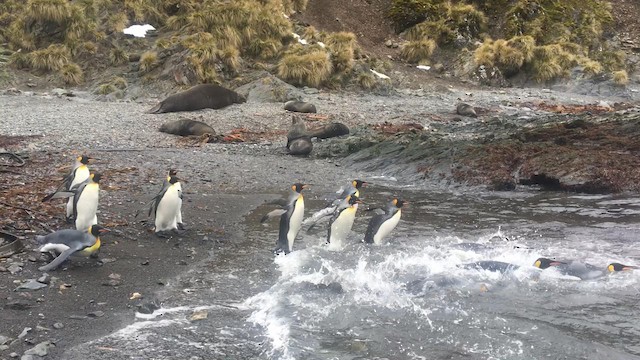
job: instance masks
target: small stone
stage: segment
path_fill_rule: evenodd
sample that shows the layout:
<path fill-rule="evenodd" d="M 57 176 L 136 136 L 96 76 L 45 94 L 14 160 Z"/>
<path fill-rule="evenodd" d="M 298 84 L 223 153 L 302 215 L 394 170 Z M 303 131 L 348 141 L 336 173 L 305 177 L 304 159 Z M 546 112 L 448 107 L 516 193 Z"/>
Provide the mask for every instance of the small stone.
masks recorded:
<path fill-rule="evenodd" d="M 0 345 L 4 345 L 11 340 L 10 338 L 6 336 L 0 335 Z"/>
<path fill-rule="evenodd" d="M 194 321 L 203 320 L 207 318 L 208 316 L 208 312 L 205 310 L 200 310 L 202 311 L 197 311 L 193 312 L 189 319 L 193 322 Z"/>
<path fill-rule="evenodd" d="M 7 345 L 0 345 L 0 352 L 3 351 L 8 350 L 9 348 L 9 346 Z"/>
<path fill-rule="evenodd" d="M 39 282 L 34 279 L 29 279 L 27 282 L 22 284 L 15 289 L 15 291 L 34 291 L 47 287 L 47 285 Z"/>
<path fill-rule="evenodd" d="M 102 311 L 98 311 L 100 310 L 93 312 L 87 314 L 88 317 L 93 318 L 97 318 L 102 317 L 106 314 Z"/>
<path fill-rule="evenodd" d="M 33 356 L 35 355 L 25 355 L 27 354 L 24 355 L 19 359 L 24 360 L 35 360 L 37 359 Z"/>
<path fill-rule="evenodd" d="M 36 327 L 37 332 L 38 331 L 51 331 L 51 329 L 38 325 Z"/>
<path fill-rule="evenodd" d="M 60 329 L 64 328 L 64 324 L 60 323 L 61 322 L 57 322 L 53 324 L 53 328 L 58 329 Z"/>
<path fill-rule="evenodd" d="M 34 347 L 26 351 L 25 351 L 24 355 L 36 355 L 42 357 L 48 355 L 49 348 L 51 347 L 55 347 L 55 346 L 52 342 L 48 341 L 45 341 L 38 344 Z"/>
<path fill-rule="evenodd" d="M 150 261 L 149 263 L 149 260 L 146 260 L 144 261 L 140 264 L 144 266 L 149 265 Z"/>
<path fill-rule="evenodd" d="M 109 279 L 112 279 L 117 280 L 121 279 L 121 275 L 116 273 L 113 273 L 109 275 Z"/>
<path fill-rule="evenodd" d="M 188 265 L 187 261 L 183 260 L 181 260 L 177 262 L 177 265 L 181 265 L 184 266 Z"/>
<path fill-rule="evenodd" d="M 44 275 L 37 279 L 37 281 L 41 283 L 46 284 L 48 285 L 51 281 L 51 278 L 49 274 L 44 274 Z"/>
<path fill-rule="evenodd" d="M 15 358 L 19 357 L 19 354 L 15 353 L 17 352 L 13 352 L 9 354 L 10 359 L 11 358 Z"/>
<path fill-rule="evenodd" d="M 18 337 L 18 339 L 21 339 L 25 337 L 28 333 L 28 332 L 32 330 L 33 329 L 29 327 L 25 327 Z"/>
<path fill-rule="evenodd" d="M 5 308 L 15 310 L 27 310 L 32 307 L 34 306 L 30 301 L 26 300 L 15 300 L 9 302 L 5 304 Z"/>
<path fill-rule="evenodd" d="M 116 261 L 118 259 L 114 258 L 105 258 L 101 259 L 101 261 L 103 264 L 112 263 Z"/>
<path fill-rule="evenodd" d="M 6 267 L 0 266 L 0 272 L 6 272 L 8 271 Z"/>
<path fill-rule="evenodd" d="M 137 306 L 137 310 L 139 313 L 146 314 L 151 314 L 156 310 L 160 308 L 159 304 L 156 302 L 145 302 L 147 303 L 140 304 Z"/>
<path fill-rule="evenodd" d="M 73 315 L 69 316 L 70 319 L 79 320 L 84 320 L 88 318 L 87 316 L 81 315 Z"/>
<path fill-rule="evenodd" d="M 15 263 L 11 265 L 6 269 L 13 275 L 14 275 L 21 271 L 22 271 L 22 267 Z"/>
<path fill-rule="evenodd" d="M 393 41 L 392 40 L 388 40 L 385 42 L 385 46 L 390 47 L 394 46 L 393 45 Z"/>
<path fill-rule="evenodd" d="M 103 286 L 113 286 L 111 287 L 119 286 L 122 282 L 118 280 L 112 279 L 102 283 Z"/>
<path fill-rule="evenodd" d="M 28 256 L 28 261 L 32 262 L 36 262 L 37 261 L 36 257 L 32 256 Z"/>
<path fill-rule="evenodd" d="M 140 293 L 136 292 L 134 292 L 129 299 L 132 300 L 134 300 L 142 298 L 142 295 Z"/>

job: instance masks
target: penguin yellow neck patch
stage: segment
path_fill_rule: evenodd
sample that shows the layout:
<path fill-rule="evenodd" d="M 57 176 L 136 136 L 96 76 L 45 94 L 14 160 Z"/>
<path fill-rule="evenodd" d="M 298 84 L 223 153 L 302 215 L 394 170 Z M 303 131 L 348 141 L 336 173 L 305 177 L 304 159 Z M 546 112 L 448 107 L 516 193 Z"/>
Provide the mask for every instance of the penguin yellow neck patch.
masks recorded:
<path fill-rule="evenodd" d="M 93 245 L 82 250 L 82 253 L 87 255 L 87 256 L 92 254 L 99 250 L 99 249 L 101 245 L 101 241 L 99 237 L 98 238 L 97 236 L 96 241 Z"/>

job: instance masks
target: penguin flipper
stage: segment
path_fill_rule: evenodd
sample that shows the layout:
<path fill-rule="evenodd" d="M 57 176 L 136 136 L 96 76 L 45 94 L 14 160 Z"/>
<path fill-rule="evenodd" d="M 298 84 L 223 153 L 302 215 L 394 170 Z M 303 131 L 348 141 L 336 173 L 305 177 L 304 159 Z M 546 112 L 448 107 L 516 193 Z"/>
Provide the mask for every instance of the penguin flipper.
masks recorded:
<path fill-rule="evenodd" d="M 270 219 L 274 217 L 280 216 L 287 212 L 287 210 L 285 209 L 277 209 L 268 213 L 261 218 L 260 223 L 264 223 Z"/>
<path fill-rule="evenodd" d="M 73 248 L 69 248 L 56 257 L 53 261 L 46 265 L 39 268 L 40 271 L 49 271 L 55 269 L 74 253 L 79 249 Z"/>
<path fill-rule="evenodd" d="M 51 194 L 42 199 L 42 203 L 48 201 L 52 199 L 61 198 L 67 198 L 71 197 L 75 195 L 75 192 L 71 191 L 58 191 L 56 192 Z"/>
<path fill-rule="evenodd" d="M 282 207 L 286 207 L 288 204 L 287 199 L 277 199 L 273 200 L 265 202 L 265 204 L 272 205 L 277 205 Z"/>

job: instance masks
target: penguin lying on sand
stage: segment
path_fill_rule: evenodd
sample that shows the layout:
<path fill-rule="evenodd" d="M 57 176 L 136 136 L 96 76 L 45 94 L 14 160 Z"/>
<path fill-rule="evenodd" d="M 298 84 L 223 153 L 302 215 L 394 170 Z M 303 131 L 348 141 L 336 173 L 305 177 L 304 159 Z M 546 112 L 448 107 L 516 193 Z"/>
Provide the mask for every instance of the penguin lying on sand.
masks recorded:
<path fill-rule="evenodd" d="M 291 191 L 286 204 L 284 208 L 274 210 L 265 215 L 260 222 L 263 223 L 274 217 L 280 216 L 280 223 L 278 240 L 273 253 L 278 253 L 282 251 L 286 254 L 290 253 L 293 249 L 293 244 L 298 233 L 302 225 L 304 210 L 304 199 L 302 194 L 302 190 L 308 188 L 308 184 L 296 183 L 291 186 Z"/>
<path fill-rule="evenodd" d="M 383 240 L 393 231 L 399 222 L 401 217 L 401 210 L 404 205 L 408 203 L 408 202 L 395 197 L 387 207 L 384 214 L 373 215 L 369 223 L 365 235 L 364 242 L 367 243 L 382 244 Z"/>
<path fill-rule="evenodd" d="M 104 233 L 109 232 L 109 230 L 98 225 L 93 225 L 86 231 L 67 229 L 57 231 L 44 236 L 37 236 L 36 241 L 42 245 L 38 251 L 45 253 L 50 252 L 59 254 L 53 261 L 46 265 L 39 268 L 40 271 L 48 271 L 56 268 L 72 255 L 78 255 L 87 257 L 93 255 L 99 250 L 101 243 L 99 236 Z"/>
<path fill-rule="evenodd" d="M 56 191 L 48 195 L 42 199 L 42 203 L 55 198 L 65 197 L 69 197 L 66 208 L 66 218 L 69 223 L 73 218 L 73 206 L 74 200 L 73 196 L 69 196 L 66 193 L 76 186 L 89 178 L 90 172 L 87 166 L 93 158 L 83 155 L 76 158 L 75 162 L 72 169 L 65 177 Z"/>

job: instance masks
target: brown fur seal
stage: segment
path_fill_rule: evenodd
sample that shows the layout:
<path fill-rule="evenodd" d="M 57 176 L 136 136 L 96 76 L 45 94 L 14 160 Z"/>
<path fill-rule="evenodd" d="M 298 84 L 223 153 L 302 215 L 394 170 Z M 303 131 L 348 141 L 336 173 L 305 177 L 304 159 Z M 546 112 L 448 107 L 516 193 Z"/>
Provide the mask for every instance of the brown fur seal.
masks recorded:
<path fill-rule="evenodd" d="M 337 122 L 333 122 L 325 125 L 321 127 L 309 130 L 308 134 L 311 138 L 315 137 L 319 139 L 323 139 L 345 135 L 348 135 L 350 131 L 348 127 L 341 123 Z"/>
<path fill-rule="evenodd" d="M 292 125 L 287 135 L 287 143 L 286 147 L 291 155 L 309 155 L 313 149 L 313 145 L 311 139 L 308 135 L 305 124 L 303 120 L 300 116 L 294 115 L 292 117 Z"/>
<path fill-rule="evenodd" d="M 316 109 L 315 105 L 312 104 L 307 102 L 300 101 L 296 101 L 292 100 L 285 103 L 284 108 L 285 110 L 294 112 L 307 113 L 316 113 Z"/>
<path fill-rule="evenodd" d="M 190 136 L 195 135 L 200 136 L 206 134 L 214 135 L 216 134 L 214 129 L 205 123 L 199 121 L 187 119 L 178 120 L 165 123 L 160 127 L 159 131 L 165 133 L 183 136 Z"/>
<path fill-rule="evenodd" d="M 247 102 L 245 98 L 236 92 L 215 84 L 199 84 L 185 91 L 168 97 L 152 108 L 147 112 L 156 114 L 161 113 L 198 110 L 207 108 L 216 109 L 220 109 L 235 103 L 242 103 Z"/>
<path fill-rule="evenodd" d="M 463 116 L 473 117 L 476 118 L 477 114 L 473 106 L 470 105 L 466 103 L 459 103 L 456 107 L 456 113 Z"/>

